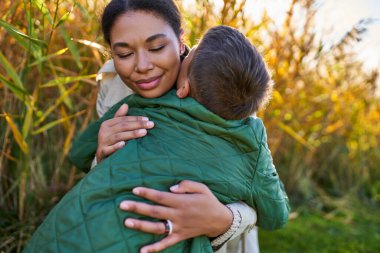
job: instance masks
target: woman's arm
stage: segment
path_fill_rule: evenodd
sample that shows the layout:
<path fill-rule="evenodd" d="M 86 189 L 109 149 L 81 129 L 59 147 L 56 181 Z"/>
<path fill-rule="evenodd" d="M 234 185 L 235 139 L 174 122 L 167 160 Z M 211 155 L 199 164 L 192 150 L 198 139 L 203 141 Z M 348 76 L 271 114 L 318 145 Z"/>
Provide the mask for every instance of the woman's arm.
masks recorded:
<path fill-rule="evenodd" d="M 128 112 L 128 105 L 119 103 L 119 107 L 112 107 L 121 100 L 133 92 L 121 81 L 120 77 L 116 74 L 112 60 L 105 63 L 98 73 L 97 80 L 99 89 L 96 108 L 99 118 L 106 116 L 107 119 L 99 120 L 88 127 L 79 136 L 74 139 L 69 155 L 69 160 L 80 169 L 86 172 L 106 157 L 124 146 L 126 141 L 133 139 L 142 137 L 146 135 L 148 129 L 152 128 L 155 125 L 145 117 L 130 116 L 126 116 Z"/>
<path fill-rule="evenodd" d="M 171 192 L 163 192 L 147 188 L 139 187 L 134 189 L 134 194 L 152 201 L 158 205 L 152 205 L 131 201 L 124 201 L 119 205 L 122 210 L 133 212 L 143 215 L 163 220 L 170 220 L 173 225 L 173 232 L 162 240 L 153 244 L 143 247 L 140 252 L 154 252 L 163 250 L 183 240 L 201 235 L 205 235 L 211 238 L 214 250 L 218 249 L 227 241 L 235 237 L 255 224 L 256 218 L 255 212 L 244 204 L 238 203 L 232 204 L 233 208 L 229 208 L 221 203 L 211 192 L 205 184 L 184 180 L 179 184 L 170 188 Z M 126 219 L 124 224 L 128 227 L 149 233 L 160 234 L 165 234 L 165 226 L 164 222 L 152 222 L 134 219 Z M 233 213 L 232 209 L 237 210 L 238 215 Z M 227 232 L 226 237 L 218 237 Z M 235 219 L 239 219 L 237 223 Z"/>
<path fill-rule="evenodd" d="M 107 112 L 104 116 L 88 126 L 79 136 L 75 138 L 69 153 L 69 160 L 78 168 L 86 172 L 89 170 L 95 154 L 98 162 L 114 152 L 118 149 L 124 146 L 125 141 L 132 139 L 139 138 L 146 135 L 146 129 L 152 128 L 154 124 L 143 117 L 137 116 L 125 116 L 124 111 L 128 111 L 128 106 L 122 103 L 118 103 Z"/>

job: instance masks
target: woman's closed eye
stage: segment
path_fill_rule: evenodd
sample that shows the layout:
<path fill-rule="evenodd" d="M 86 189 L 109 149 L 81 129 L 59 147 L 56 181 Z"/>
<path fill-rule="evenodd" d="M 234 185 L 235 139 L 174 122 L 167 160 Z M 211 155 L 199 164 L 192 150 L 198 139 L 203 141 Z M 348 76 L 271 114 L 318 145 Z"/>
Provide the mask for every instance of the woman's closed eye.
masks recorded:
<path fill-rule="evenodd" d="M 154 52 L 158 52 L 162 50 L 167 46 L 165 45 L 161 45 L 161 46 L 150 48 L 149 51 Z"/>
<path fill-rule="evenodd" d="M 133 54 L 133 52 L 129 52 L 125 53 L 119 53 L 115 54 L 120 58 L 123 59 L 127 58 Z M 150 52 L 158 52 L 162 50 L 166 47 L 166 45 L 163 45 L 155 47 L 149 49 Z"/>
<path fill-rule="evenodd" d="M 120 53 L 116 54 L 119 58 L 123 59 L 127 58 L 133 54 L 132 52 L 127 52 L 129 53 Z"/>

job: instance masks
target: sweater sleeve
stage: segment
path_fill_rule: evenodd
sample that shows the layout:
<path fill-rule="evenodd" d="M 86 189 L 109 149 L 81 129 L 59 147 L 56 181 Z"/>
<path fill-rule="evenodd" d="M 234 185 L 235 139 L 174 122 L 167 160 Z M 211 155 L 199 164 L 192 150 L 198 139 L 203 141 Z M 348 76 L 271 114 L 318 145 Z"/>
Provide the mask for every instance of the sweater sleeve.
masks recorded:
<path fill-rule="evenodd" d="M 280 179 L 275 167 L 273 161 L 267 142 L 267 137 L 265 127 L 263 127 L 261 132 L 260 141 L 260 150 L 256 168 L 252 184 L 252 200 L 257 212 L 257 225 L 265 229 L 272 230 L 283 227 L 287 222 L 290 209 L 288 197 L 284 189 L 284 185 Z"/>

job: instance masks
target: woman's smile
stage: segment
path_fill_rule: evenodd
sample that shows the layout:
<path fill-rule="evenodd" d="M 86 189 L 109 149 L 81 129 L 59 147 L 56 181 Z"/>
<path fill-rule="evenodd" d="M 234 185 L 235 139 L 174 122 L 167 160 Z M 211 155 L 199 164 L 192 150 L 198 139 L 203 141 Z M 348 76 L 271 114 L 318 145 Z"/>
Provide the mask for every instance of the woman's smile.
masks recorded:
<path fill-rule="evenodd" d="M 159 84 L 161 80 L 162 75 L 161 75 L 146 79 L 141 79 L 137 81 L 135 81 L 135 84 L 139 89 L 144 90 L 148 90 L 155 89 Z"/>

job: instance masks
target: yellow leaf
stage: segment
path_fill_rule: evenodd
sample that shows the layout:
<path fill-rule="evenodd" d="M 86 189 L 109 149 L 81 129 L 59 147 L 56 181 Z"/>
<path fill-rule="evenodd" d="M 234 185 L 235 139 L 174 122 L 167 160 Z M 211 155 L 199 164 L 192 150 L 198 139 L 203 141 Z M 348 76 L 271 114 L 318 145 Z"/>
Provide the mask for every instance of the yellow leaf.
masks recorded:
<path fill-rule="evenodd" d="M 311 145 L 309 144 L 307 140 L 306 140 L 292 129 L 292 128 L 286 125 L 281 122 L 277 122 L 278 126 L 283 130 L 297 141 L 310 150 L 314 151 L 312 150 L 316 149 Z"/>
<path fill-rule="evenodd" d="M 26 142 L 22 136 L 19 130 L 16 125 L 11 118 L 10 116 L 5 113 L 5 118 L 9 126 L 10 127 L 14 137 L 21 150 L 26 154 L 30 153 L 29 152 L 29 148 Z"/>
<path fill-rule="evenodd" d="M 336 122 L 332 124 L 331 124 L 325 128 L 325 130 L 326 134 L 330 134 L 334 132 L 343 126 L 344 126 L 344 122 L 341 120 L 340 120 Z"/>
<path fill-rule="evenodd" d="M 282 104 L 284 103 L 284 100 L 282 96 L 279 92 L 278 90 L 274 89 L 273 92 L 272 97 L 273 95 L 273 100 L 277 103 L 281 105 Z"/>
<path fill-rule="evenodd" d="M 69 131 L 65 139 L 63 151 L 63 156 L 66 156 L 68 153 L 71 146 L 71 145 L 75 130 L 76 129 L 74 124 L 71 124 L 70 127 Z"/>

